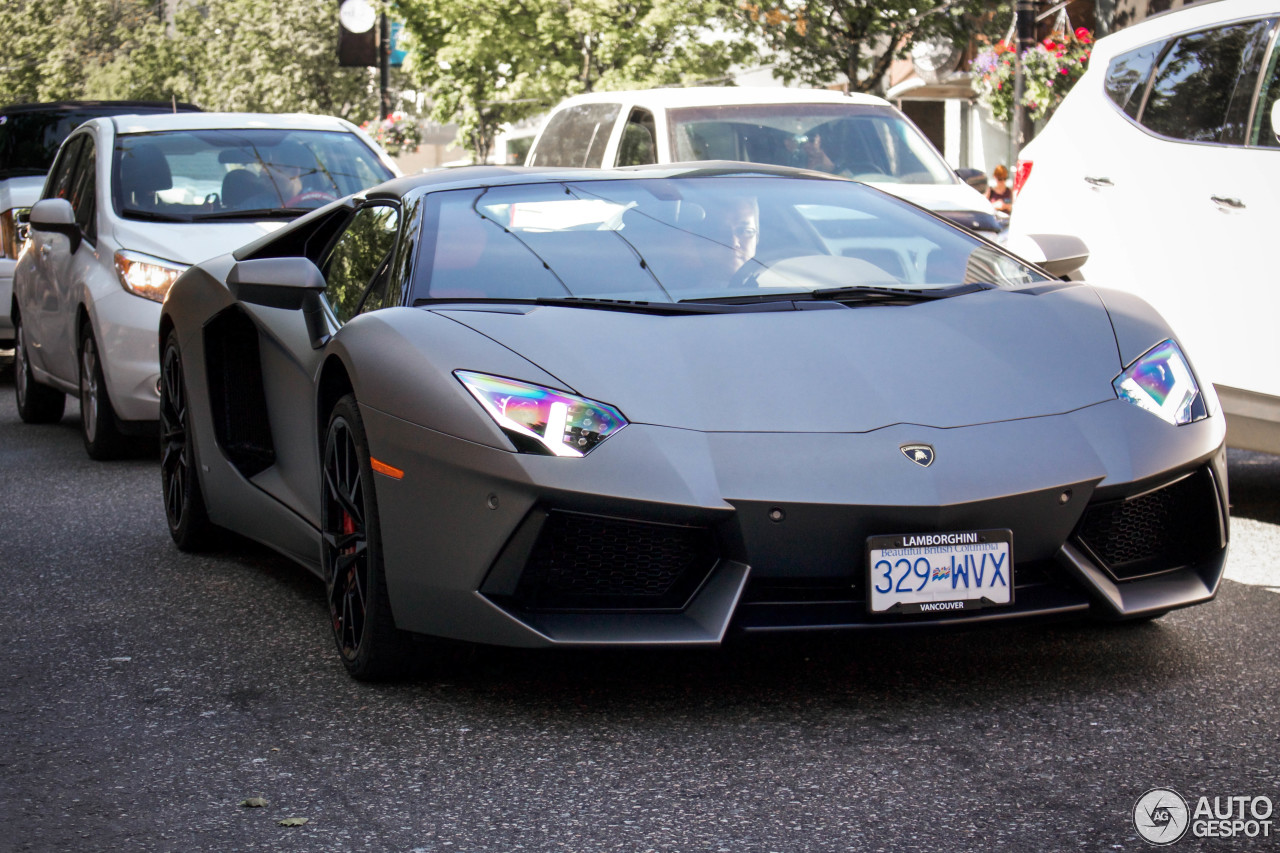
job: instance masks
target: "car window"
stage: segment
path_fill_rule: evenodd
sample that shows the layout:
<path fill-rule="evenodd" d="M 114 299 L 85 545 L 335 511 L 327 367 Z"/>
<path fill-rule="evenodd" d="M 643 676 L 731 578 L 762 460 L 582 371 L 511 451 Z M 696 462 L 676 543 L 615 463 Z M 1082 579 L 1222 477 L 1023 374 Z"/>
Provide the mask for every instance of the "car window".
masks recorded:
<path fill-rule="evenodd" d="M 97 241 L 96 222 L 96 145 L 95 140 L 86 135 L 83 144 L 83 148 L 72 176 L 69 199 L 73 207 L 76 221 L 88 242 L 95 245 Z"/>
<path fill-rule="evenodd" d="M 1171 138 L 1199 142 L 1236 141 L 1237 131 L 1242 139 L 1243 131 L 1230 119 L 1233 93 L 1242 74 L 1248 76 L 1243 66 L 1247 48 L 1259 38 L 1261 30 L 1269 26 L 1269 22 L 1249 22 L 1183 35 L 1171 45 L 1160 60 L 1140 121 L 1144 126 L 1157 133 Z"/>
<path fill-rule="evenodd" d="M 77 161 L 87 135 L 83 134 L 70 139 L 62 148 L 57 160 L 48 176 L 42 198 L 69 198 L 71 190 L 71 183 Z"/>
<path fill-rule="evenodd" d="M 926 138 L 902 114 L 881 105 L 821 104 L 722 105 L 676 109 L 668 111 L 670 141 L 676 161 L 719 159 L 806 168 L 877 183 L 954 184 L 959 180 Z"/>
<path fill-rule="evenodd" d="M 356 134 L 338 131 L 305 131 L 262 128 L 239 128 L 222 130 L 192 130 L 122 135 L 118 137 L 113 164 L 113 203 L 121 217 L 185 221 L 245 218 L 262 211 L 280 210 L 284 216 L 317 207 L 391 178 L 391 172 Z"/>
<path fill-rule="evenodd" d="M 529 165 L 597 168 L 603 165 L 604 152 L 615 121 L 621 109 L 618 103 L 581 104 L 563 109 L 552 116 L 538 141 Z"/>
<path fill-rule="evenodd" d="M 655 164 L 657 160 L 655 123 L 653 114 L 647 110 L 634 109 L 629 117 L 620 142 L 616 166 L 626 166 Z"/>
<path fill-rule="evenodd" d="M 358 313 L 384 307 L 393 253 L 400 217 L 397 208 L 384 204 L 374 204 L 359 208 L 336 240 L 321 268 L 326 281 L 325 295 L 333 313 L 339 322 L 346 322 Z"/>
<path fill-rule="evenodd" d="M 1280 44 L 1276 44 L 1272 49 L 1262 84 L 1248 139 L 1247 144 L 1263 147 L 1280 147 L 1280 142 L 1277 138 L 1277 134 L 1272 130 L 1271 117 L 1272 108 L 1280 98 Z"/>
<path fill-rule="evenodd" d="M 1124 112 L 1131 118 L 1137 119 L 1146 85 L 1164 42 L 1147 45 L 1113 58 L 1107 69 L 1104 86 L 1107 96 Z"/>

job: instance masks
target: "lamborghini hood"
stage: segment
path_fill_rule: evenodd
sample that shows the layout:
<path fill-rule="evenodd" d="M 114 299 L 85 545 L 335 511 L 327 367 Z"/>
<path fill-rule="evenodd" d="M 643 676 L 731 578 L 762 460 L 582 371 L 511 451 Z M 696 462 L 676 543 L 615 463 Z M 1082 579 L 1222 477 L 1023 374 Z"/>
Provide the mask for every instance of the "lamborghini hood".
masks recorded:
<path fill-rule="evenodd" d="M 569 307 L 540 306 L 521 311 L 433 309 L 511 349 L 561 381 L 565 389 L 618 407 L 629 421 L 704 431 L 763 432 L 863 432 L 901 423 L 943 428 L 1058 414 L 1115 398 L 1111 383 L 1122 367 L 1108 315 L 1091 287 L 1070 287 L 1039 294 L 992 290 L 906 306 L 831 306 L 826 309 L 669 316 Z M 483 371 L 483 365 L 459 364 L 459 368 Z"/>

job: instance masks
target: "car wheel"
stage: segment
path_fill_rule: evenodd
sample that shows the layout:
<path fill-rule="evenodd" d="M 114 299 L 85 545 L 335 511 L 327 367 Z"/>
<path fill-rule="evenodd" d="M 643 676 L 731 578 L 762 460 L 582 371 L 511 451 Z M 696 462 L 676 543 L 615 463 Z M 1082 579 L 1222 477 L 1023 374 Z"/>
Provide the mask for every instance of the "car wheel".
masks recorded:
<path fill-rule="evenodd" d="M 37 382 L 32 375 L 21 318 L 15 320 L 15 346 L 14 383 L 17 406 L 21 419 L 27 423 L 54 423 L 61 419 L 65 409 L 66 395 L 62 392 Z"/>
<path fill-rule="evenodd" d="M 87 454 L 96 461 L 118 458 L 124 450 L 124 440 L 118 429 L 116 418 L 104 381 L 99 351 L 92 329 L 86 322 L 81 332 L 79 370 L 82 437 Z"/>
<path fill-rule="evenodd" d="M 408 659 L 409 636 L 396 629 L 391 612 L 383 568 L 379 522 L 367 441 L 355 397 L 349 394 L 339 400 L 330 417 L 324 445 L 321 520 L 323 544 L 322 559 L 333 632 L 338 647 L 349 674 L 360 680 L 382 680 L 402 674 Z"/>
<path fill-rule="evenodd" d="M 161 362 L 160 413 L 160 451 L 162 484 L 166 516 L 171 537 L 181 551 L 196 551 L 208 546 L 214 528 L 208 518 L 201 488 L 194 450 L 194 439 L 189 424 L 188 399 L 181 357 L 176 332 L 169 332 Z"/>

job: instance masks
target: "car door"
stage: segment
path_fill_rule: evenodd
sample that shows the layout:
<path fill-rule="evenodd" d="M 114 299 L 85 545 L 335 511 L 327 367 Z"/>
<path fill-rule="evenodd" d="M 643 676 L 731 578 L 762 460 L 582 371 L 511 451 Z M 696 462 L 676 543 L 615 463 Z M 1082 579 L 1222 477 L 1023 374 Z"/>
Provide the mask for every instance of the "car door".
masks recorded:
<path fill-rule="evenodd" d="M 60 283 L 67 278 L 71 263 L 71 241 L 66 235 L 38 229 L 31 229 L 32 250 L 29 274 L 25 276 L 19 296 L 29 353 L 33 366 L 67 383 L 75 382 L 75 354 L 61 351 L 65 345 L 60 340 L 61 316 Z M 60 151 L 42 193 L 41 199 L 62 198 L 70 201 L 80 159 L 87 139 L 86 133 L 70 137 Z"/>
<path fill-rule="evenodd" d="M 316 450 L 320 441 L 315 406 L 315 385 L 328 349 L 314 346 L 301 311 L 245 305 L 266 334 L 261 335 L 262 376 L 276 463 L 252 477 L 254 484 L 291 506 L 318 528 L 320 521 L 320 461 Z M 399 205 L 379 200 L 357 208 L 319 256 L 317 265 L 326 279 L 324 298 L 331 334 L 359 314 L 400 303 L 393 263 L 402 216 Z"/>
<path fill-rule="evenodd" d="M 1132 155 L 1135 179 L 1117 188 L 1116 209 L 1140 213 L 1129 220 L 1137 233 L 1130 235 L 1144 251 L 1133 262 L 1142 264 L 1141 277 L 1149 282 L 1144 294 L 1180 334 L 1202 376 L 1217 384 L 1280 395 L 1280 380 L 1256 358 L 1256 342 L 1269 339 L 1276 307 L 1268 247 L 1279 210 L 1275 190 L 1280 173 L 1280 149 L 1257 145 L 1257 122 L 1251 122 L 1262 69 L 1277 30 L 1274 19 L 1236 22 L 1180 35 L 1169 42 L 1158 62 L 1138 121 L 1148 133 Z"/>

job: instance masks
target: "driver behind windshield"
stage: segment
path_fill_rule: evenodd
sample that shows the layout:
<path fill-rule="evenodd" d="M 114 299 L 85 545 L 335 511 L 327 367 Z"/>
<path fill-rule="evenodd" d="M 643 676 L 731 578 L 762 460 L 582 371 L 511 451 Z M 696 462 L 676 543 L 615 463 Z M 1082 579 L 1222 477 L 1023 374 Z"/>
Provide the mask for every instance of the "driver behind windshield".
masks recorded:
<path fill-rule="evenodd" d="M 709 253 L 708 262 L 709 271 L 717 280 L 721 275 L 725 284 L 731 283 L 746 273 L 743 267 L 756 256 L 759 236 L 759 205 L 755 197 L 741 196 L 731 196 L 705 204 L 706 217 L 703 227 L 704 233 L 712 240 L 730 251 L 716 251 Z"/>

